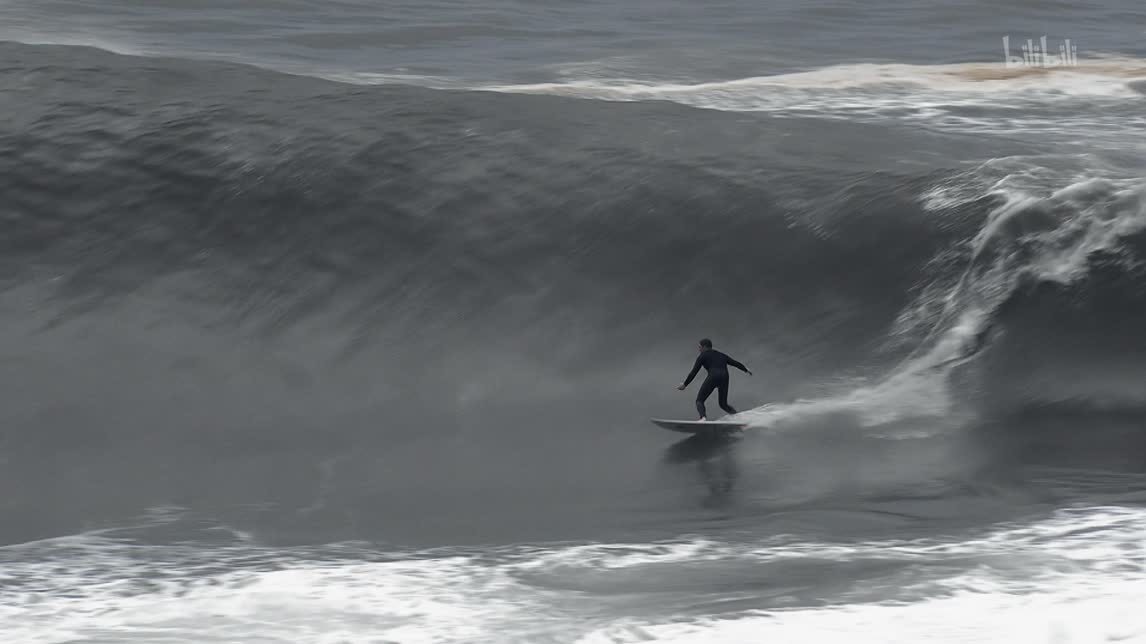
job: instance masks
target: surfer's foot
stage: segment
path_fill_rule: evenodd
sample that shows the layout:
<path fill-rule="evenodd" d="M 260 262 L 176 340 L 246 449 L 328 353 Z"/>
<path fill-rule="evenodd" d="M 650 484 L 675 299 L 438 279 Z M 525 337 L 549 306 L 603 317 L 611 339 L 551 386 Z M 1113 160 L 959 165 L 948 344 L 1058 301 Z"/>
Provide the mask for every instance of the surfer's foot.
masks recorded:
<path fill-rule="evenodd" d="M 703 416 L 699 418 L 698 422 L 706 422 L 707 420 L 707 418 Z"/>

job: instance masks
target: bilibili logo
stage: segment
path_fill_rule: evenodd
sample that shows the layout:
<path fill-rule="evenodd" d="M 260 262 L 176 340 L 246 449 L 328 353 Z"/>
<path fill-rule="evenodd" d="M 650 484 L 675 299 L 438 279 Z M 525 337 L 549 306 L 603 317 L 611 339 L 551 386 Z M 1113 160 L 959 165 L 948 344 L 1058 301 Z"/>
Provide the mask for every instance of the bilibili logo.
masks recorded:
<path fill-rule="evenodd" d="M 1057 53 L 1051 52 L 1048 47 L 1048 40 L 1045 35 L 1037 41 L 1030 39 L 1021 44 L 1018 50 L 1021 54 L 1012 54 L 1009 36 L 1004 36 L 1002 40 L 1006 67 L 1049 67 L 1074 66 L 1078 65 L 1077 56 L 1077 46 L 1067 39 L 1058 45 Z"/>

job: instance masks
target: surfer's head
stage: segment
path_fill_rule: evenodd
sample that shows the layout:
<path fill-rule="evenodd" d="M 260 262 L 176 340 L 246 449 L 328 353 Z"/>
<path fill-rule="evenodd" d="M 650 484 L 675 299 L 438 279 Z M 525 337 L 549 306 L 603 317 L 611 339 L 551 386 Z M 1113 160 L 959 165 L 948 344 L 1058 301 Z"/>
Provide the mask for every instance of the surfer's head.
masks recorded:
<path fill-rule="evenodd" d="M 711 349 L 713 345 L 711 340 L 707 338 L 704 338 L 699 341 L 698 347 L 698 351 L 702 351 L 706 350 Z"/>

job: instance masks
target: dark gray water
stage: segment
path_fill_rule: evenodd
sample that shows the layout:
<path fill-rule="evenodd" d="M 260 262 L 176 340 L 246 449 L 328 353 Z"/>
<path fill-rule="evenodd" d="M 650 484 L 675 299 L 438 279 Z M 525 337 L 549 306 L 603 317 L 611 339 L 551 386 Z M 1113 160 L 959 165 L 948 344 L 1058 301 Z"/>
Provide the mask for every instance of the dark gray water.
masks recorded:
<path fill-rule="evenodd" d="M 1146 343 L 1143 23 L 1139 5 L 602 3 L 94 3 L 0 2 L 0 388 L 0 629 L 6 642 L 887 642 L 1146 641 L 1139 600 L 1146 590 Z M 736 441 L 686 440 L 647 424 L 649 416 L 690 416 L 692 392 L 675 392 L 701 335 L 753 367 L 754 378 L 734 376 L 731 399 L 753 427 Z M 1004 64 L 1004 48 L 1046 35 L 1052 53 L 1067 40 L 1078 50 L 1066 65 Z"/>

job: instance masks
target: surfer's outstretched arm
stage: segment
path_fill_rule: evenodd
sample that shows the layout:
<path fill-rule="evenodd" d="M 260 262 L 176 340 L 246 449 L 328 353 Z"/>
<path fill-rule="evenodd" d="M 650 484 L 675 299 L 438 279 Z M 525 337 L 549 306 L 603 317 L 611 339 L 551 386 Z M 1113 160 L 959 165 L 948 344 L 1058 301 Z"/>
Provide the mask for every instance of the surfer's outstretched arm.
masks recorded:
<path fill-rule="evenodd" d="M 697 374 L 702 365 L 702 357 L 698 356 L 691 371 L 683 382 L 678 388 L 682 390 L 690 384 Z"/>
<path fill-rule="evenodd" d="M 738 361 L 731 357 L 726 355 L 728 364 L 739 369 L 747 374 L 752 375 L 752 372 L 744 365 Z"/>

